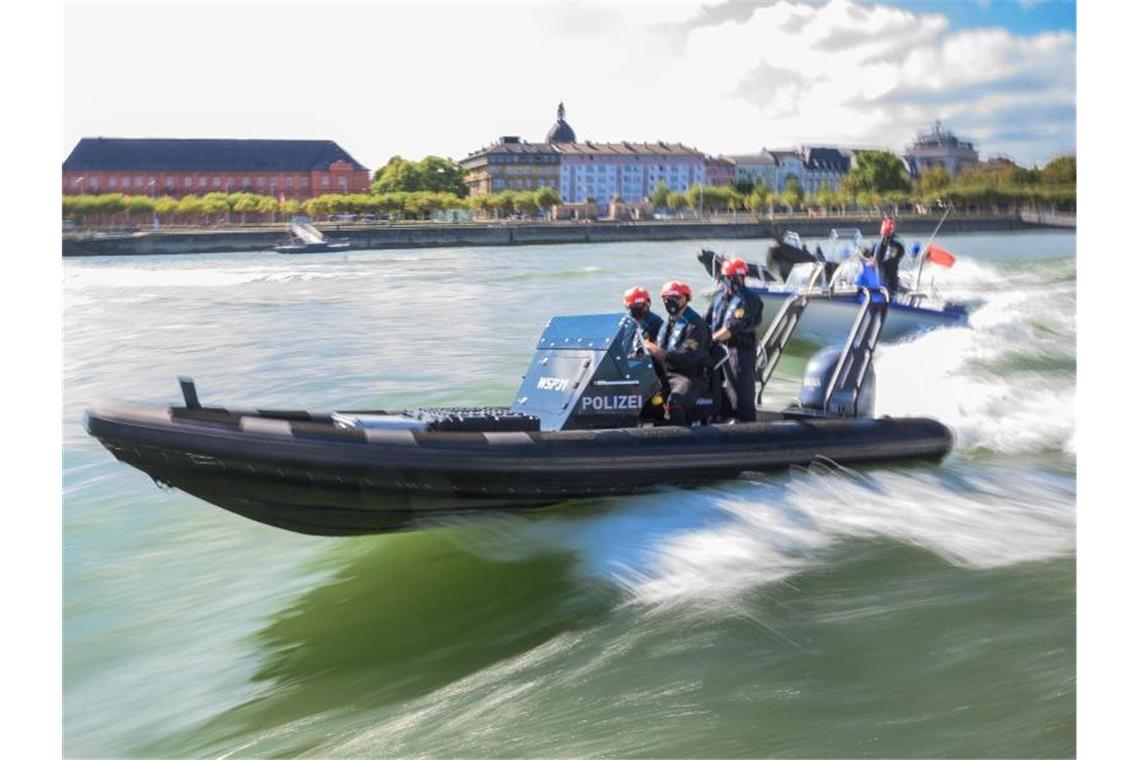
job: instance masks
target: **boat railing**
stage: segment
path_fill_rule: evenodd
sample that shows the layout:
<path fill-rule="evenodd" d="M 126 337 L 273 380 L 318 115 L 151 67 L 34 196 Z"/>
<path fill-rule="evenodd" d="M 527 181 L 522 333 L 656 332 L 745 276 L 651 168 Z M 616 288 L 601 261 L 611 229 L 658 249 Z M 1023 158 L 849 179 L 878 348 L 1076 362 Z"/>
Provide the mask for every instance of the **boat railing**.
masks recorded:
<path fill-rule="evenodd" d="M 871 289 L 864 287 L 859 289 L 862 296 L 862 304 L 846 340 L 827 387 L 822 406 L 825 412 L 841 415 L 857 416 L 860 393 L 873 359 L 873 355 L 887 315 L 887 308 L 890 302 L 890 295 L 886 288 Z M 879 302 L 873 297 L 876 293 L 882 297 Z"/>
<path fill-rule="evenodd" d="M 758 349 L 756 370 L 757 384 L 756 405 L 761 406 L 763 393 L 774 372 L 779 361 L 799 322 L 811 294 L 802 292 L 789 295 L 784 301 L 761 341 Z"/>

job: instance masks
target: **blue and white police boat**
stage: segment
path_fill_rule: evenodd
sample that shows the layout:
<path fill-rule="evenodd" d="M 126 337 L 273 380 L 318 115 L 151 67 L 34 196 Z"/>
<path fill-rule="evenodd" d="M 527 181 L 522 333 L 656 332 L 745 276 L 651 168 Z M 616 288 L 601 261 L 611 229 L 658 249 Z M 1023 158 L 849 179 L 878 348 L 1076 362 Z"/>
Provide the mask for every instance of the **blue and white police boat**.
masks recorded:
<path fill-rule="evenodd" d="M 512 405 L 504 408 L 380 410 L 321 413 L 203 406 L 193 381 L 182 379 L 183 405 L 105 404 L 87 412 L 87 430 L 121 461 L 144 472 L 160 484 L 175 487 L 232 512 L 269 525 L 307 534 L 352 535 L 423 527 L 442 515 L 535 507 L 581 498 L 640 492 L 667 486 L 692 486 L 753 471 L 780 469 L 822 460 L 846 465 L 909 460 L 939 461 L 952 449 L 952 433 L 932 418 L 875 418 L 873 354 L 889 314 L 885 304 L 865 289 L 843 343 L 818 352 L 808 363 L 797 403 L 775 410 L 762 405 L 764 390 L 788 342 L 813 309 L 826 304 L 830 297 L 810 289 L 786 295 L 758 347 L 758 421 L 726 425 L 715 419 L 718 402 L 712 381 L 698 399 L 692 427 L 661 425 L 662 386 L 634 322 L 625 314 L 553 317 L 545 327 Z"/>

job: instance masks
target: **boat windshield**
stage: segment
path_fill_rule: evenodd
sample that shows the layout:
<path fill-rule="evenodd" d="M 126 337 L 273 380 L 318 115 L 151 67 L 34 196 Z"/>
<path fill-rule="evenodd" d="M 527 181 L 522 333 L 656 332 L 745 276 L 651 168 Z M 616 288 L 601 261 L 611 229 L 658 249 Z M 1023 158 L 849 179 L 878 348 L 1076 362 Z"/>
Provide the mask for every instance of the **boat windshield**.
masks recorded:
<path fill-rule="evenodd" d="M 857 279 L 861 272 L 862 265 L 859 256 L 850 256 L 838 266 L 832 276 L 830 285 L 833 290 L 838 289 L 847 289 L 854 288 Z"/>
<path fill-rule="evenodd" d="M 823 264 L 814 262 L 803 262 L 793 266 L 785 281 L 785 288 L 790 291 L 803 291 L 809 288 L 813 290 L 820 290 L 824 288 Z"/>
<path fill-rule="evenodd" d="M 840 263 L 846 260 L 859 251 L 863 244 L 863 238 L 861 232 L 858 228 L 839 228 L 831 230 L 825 257 L 829 262 Z"/>
<path fill-rule="evenodd" d="M 799 249 L 803 249 L 804 246 L 798 233 L 794 231 L 787 231 L 783 234 L 781 242 Z"/>

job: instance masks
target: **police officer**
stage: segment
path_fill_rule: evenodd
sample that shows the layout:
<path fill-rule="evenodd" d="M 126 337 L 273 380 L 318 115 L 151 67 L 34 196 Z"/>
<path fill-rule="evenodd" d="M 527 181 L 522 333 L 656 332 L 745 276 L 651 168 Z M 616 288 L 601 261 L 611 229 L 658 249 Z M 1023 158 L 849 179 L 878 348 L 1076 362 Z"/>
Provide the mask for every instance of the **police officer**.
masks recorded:
<path fill-rule="evenodd" d="M 888 216 L 884 216 L 880 228 L 880 240 L 875 249 L 875 258 L 879 266 L 881 275 L 885 285 L 892 296 L 897 292 L 899 285 L 898 269 L 905 251 L 903 245 L 895 238 L 896 226 L 894 220 Z"/>
<path fill-rule="evenodd" d="M 755 331 L 761 320 L 764 305 L 759 296 L 745 287 L 748 266 L 744 259 L 738 257 L 723 262 L 721 270 L 721 286 L 717 291 L 706 315 L 713 343 L 721 345 L 727 355 L 717 371 L 715 382 L 723 385 L 722 415 L 731 417 L 740 422 L 752 422 L 756 420 L 756 387 L 755 368 L 757 356 L 757 343 Z M 719 360 L 720 350 L 713 349 L 713 358 Z"/>
<path fill-rule="evenodd" d="M 651 311 L 650 306 L 651 301 L 649 292 L 644 287 L 636 286 L 631 288 L 624 293 L 624 302 L 630 316 L 637 324 L 643 338 L 655 339 L 663 322 L 662 318 Z"/>
<path fill-rule="evenodd" d="M 698 313 L 689 306 L 692 295 L 691 287 L 678 281 L 670 281 L 663 286 L 661 294 L 668 317 L 660 328 L 655 341 L 646 340 L 646 348 L 661 368 L 668 391 L 665 406 L 665 418 L 671 424 L 683 426 L 689 424 L 697 399 L 707 383 L 710 334 L 706 323 Z"/>
<path fill-rule="evenodd" d="M 870 248 L 860 252 L 860 270 L 853 284 L 857 288 L 867 288 L 871 291 L 871 303 L 884 303 L 884 297 L 880 291 L 883 286 L 883 281 L 876 262 L 876 251 Z"/>

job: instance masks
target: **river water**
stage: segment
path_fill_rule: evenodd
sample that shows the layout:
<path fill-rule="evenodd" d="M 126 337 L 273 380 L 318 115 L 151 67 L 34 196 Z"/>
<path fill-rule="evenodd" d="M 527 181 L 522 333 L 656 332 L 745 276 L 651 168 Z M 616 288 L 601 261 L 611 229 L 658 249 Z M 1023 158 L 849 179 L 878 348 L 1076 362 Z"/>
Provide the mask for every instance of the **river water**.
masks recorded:
<path fill-rule="evenodd" d="M 938 281 L 945 295 L 972 305 L 971 324 L 879 350 L 878 412 L 936 416 L 954 429 L 957 448 L 941 465 L 812 468 L 721 483 L 715 487 L 569 503 L 532 514 L 463 520 L 420 532 L 346 539 L 308 538 L 247 521 L 180 492 L 159 490 L 145 475 L 117 462 L 82 430 L 84 408 L 110 398 L 174 402 L 179 374 L 192 374 L 207 405 L 323 409 L 508 403 L 549 315 L 618 310 L 623 289 L 678 278 L 704 285 L 693 242 L 344 253 L 285 257 L 273 253 L 71 260 L 64 262 L 64 742 L 68 756 L 846 756 L 1071 756 L 1075 754 L 1075 237 L 1068 232 L 948 236 L 940 241 L 960 258 Z M 809 350 L 796 346 L 781 370 L 773 401 L 792 397 Z M 716 250 L 761 259 L 761 242 L 707 241 Z"/>

